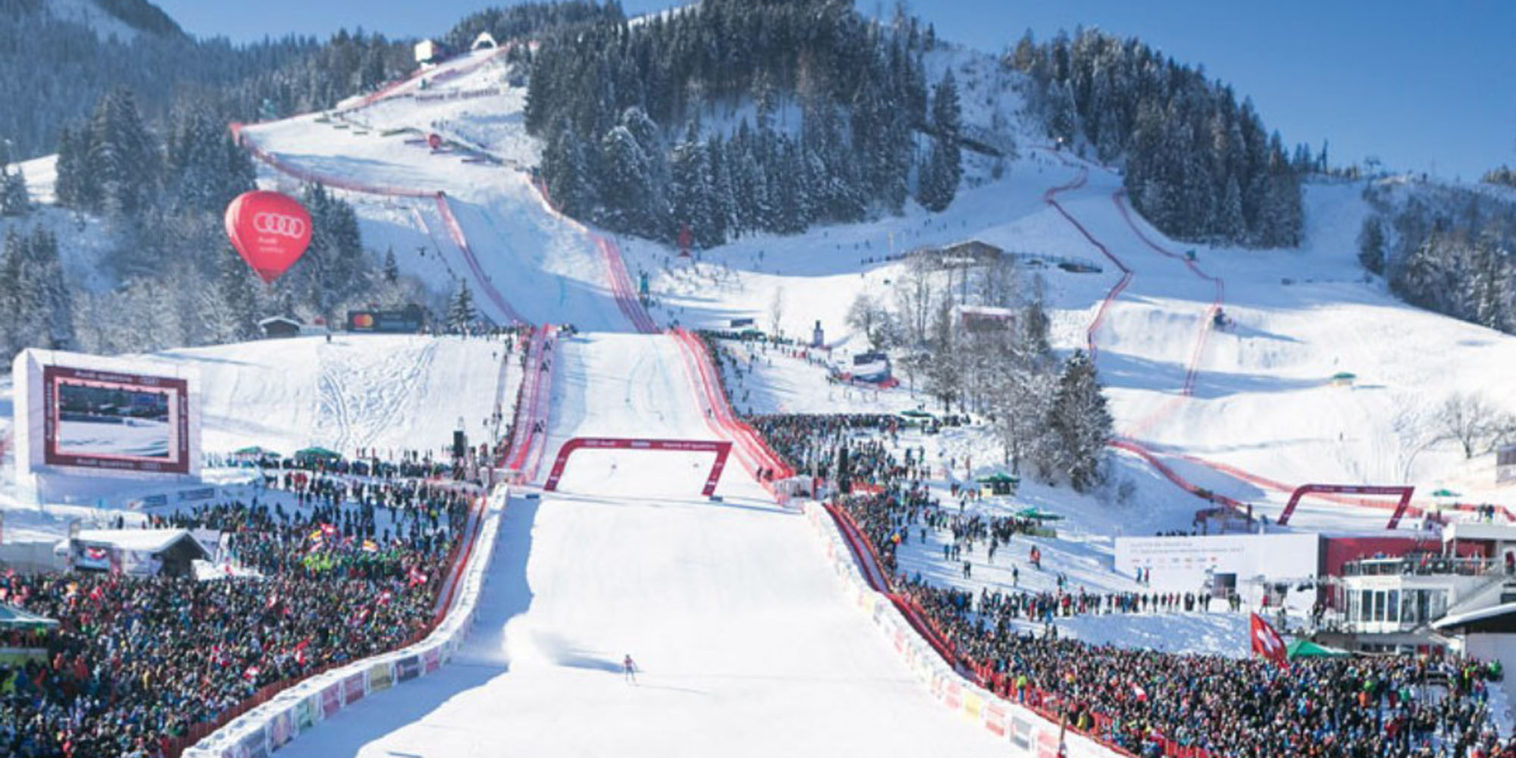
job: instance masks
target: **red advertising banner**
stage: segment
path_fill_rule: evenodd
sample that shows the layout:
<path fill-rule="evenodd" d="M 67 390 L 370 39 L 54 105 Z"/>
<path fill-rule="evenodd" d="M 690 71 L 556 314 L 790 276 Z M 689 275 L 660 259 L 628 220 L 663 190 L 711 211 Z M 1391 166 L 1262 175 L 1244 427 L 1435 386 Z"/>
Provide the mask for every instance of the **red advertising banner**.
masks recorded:
<path fill-rule="evenodd" d="M 347 677 L 343 682 L 344 696 L 346 704 L 350 705 L 362 699 L 366 694 L 365 689 L 364 674 L 360 672 Z"/>
<path fill-rule="evenodd" d="M 1415 488 L 1410 486 L 1343 485 L 1321 484 L 1306 484 L 1295 489 L 1278 520 L 1278 525 L 1287 525 L 1301 498 L 1306 495 L 1314 493 L 1333 494 L 1352 494 L 1382 496 L 1399 496 L 1386 529 L 1394 530 L 1409 506 Z"/>
<path fill-rule="evenodd" d="M 342 707 L 342 699 L 341 695 L 342 685 L 340 682 L 329 686 L 320 693 L 321 703 L 321 710 L 325 718 L 331 718 Z"/>

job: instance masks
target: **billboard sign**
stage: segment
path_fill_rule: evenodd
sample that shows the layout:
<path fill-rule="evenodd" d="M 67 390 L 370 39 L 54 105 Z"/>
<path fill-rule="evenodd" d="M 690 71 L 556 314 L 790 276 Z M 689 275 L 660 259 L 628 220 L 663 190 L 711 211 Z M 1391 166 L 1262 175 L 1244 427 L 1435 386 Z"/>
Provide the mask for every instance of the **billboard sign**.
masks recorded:
<path fill-rule="evenodd" d="M 351 332 L 380 333 L 396 333 L 413 334 L 421 332 L 425 324 L 425 314 L 421 307 L 413 304 L 401 309 L 389 310 L 348 310 L 347 329 Z"/>
<path fill-rule="evenodd" d="M 875 383 L 881 383 L 890 379 L 892 375 L 891 366 L 888 356 L 881 352 L 857 354 L 853 359 L 853 377 L 860 381 Z"/>
<path fill-rule="evenodd" d="M 191 465 L 189 391 L 186 379 L 96 370 L 60 365 L 43 366 L 42 388 L 44 463 L 51 466 L 183 474 L 189 473 Z"/>

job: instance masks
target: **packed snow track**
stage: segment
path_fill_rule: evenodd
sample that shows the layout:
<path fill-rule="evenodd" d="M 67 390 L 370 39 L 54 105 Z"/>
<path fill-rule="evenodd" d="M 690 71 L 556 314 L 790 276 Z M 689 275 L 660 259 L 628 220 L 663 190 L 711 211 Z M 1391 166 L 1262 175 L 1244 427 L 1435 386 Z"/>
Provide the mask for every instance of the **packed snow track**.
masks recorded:
<path fill-rule="evenodd" d="M 758 485 L 737 466 L 727 467 L 716 504 L 697 497 L 709 456 L 620 451 L 577 455 L 565 473 L 561 492 L 534 499 L 515 496 L 507 509 L 474 631 L 454 662 L 438 673 L 361 702 L 283 749 L 290 756 L 550 756 L 1001 755 L 1007 748 L 986 732 L 936 704 L 866 618 L 847 602 L 804 518 L 766 502 Z M 549 451 L 575 435 L 711 438 L 676 343 L 671 337 L 619 334 L 566 338 L 554 347 L 559 365 L 553 396 Z M 624 681 L 620 661 L 628 652 L 642 668 L 635 685 Z"/>

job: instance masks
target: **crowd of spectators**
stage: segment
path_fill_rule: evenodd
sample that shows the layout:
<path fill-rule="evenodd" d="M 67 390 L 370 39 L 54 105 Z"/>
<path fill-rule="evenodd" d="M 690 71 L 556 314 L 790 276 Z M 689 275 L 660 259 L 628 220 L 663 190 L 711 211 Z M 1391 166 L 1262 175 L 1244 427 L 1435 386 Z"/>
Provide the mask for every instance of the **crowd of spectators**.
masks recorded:
<path fill-rule="evenodd" d="M 150 519 L 150 526 L 220 530 L 232 569 L 199 579 L 73 571 L 29 576 L 7 572 L 0 580 L 0 599 L 60 623 L 56 630 L 25 641 L 41 648 L 34 660 L 0 663 L 0 754 L 8 756 L 160 756 L 193 725 L 211 722 L 265 686 L 402 646 L 430 629 L 449 564 L 469 525 L 469 487 L 431 477 L 448 472 L 417 460 L 386 463 L 350 461 L 303 471 L 268 471 L 274 488 L 248 500 L 217 503 Z"/>
<path fill-rule="evenodd" d="M 1265 660 L 1123 648 L 1059 638 L 1054 618 L 1085 613 L 1160 612 L 1198 609 L 1206 598 L 1193 593 L 1075 591 L 1060 578 L 1057 592 L 985 587 L 977 594 L 900 572 L 897 551 L 915 535 L 924 542 L 928 529 L 950 531 L 952 549 L 972 549 L 975 540 L 993 550 L 1036 525 L 1027 520 L 987 518 L 942 505 L 925 482 L 924 451 L 909 449 L 897 461 L 895 429 L 859 417 L 761 417 L 752 421 L 773 448 L 800 469 L 813 462 L 826 477 L 847 451 L 864 451 L 866 488 L 834 499 L 868 539 L 894 591 L 908 597 L 952 650 L 956 665 L 1001 696 L 1040 710 L 1048 717 L 1143 758 L 1180 755 L 1207 758 L 1516 758 L 1516 741 L 1500 742 L 1488 719 L 1488 688 L 1504 675 L 1497 663 L 1485 664 L 1447 654 L 1299 659 L 1282 669 Z"/>

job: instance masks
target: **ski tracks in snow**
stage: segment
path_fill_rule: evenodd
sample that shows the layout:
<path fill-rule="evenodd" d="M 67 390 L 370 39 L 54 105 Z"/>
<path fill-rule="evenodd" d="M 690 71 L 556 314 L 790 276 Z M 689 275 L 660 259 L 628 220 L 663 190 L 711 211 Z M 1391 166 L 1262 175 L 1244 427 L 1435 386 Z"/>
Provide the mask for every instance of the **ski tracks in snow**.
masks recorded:
<path fill-rule="evenodd" d="M 409 425 L 405 422 L 416 410 L 426 378 L 433 365 L 438 344 L 436 340 L 426 340 L 408 349 L 387 352 L 373 359 L 359 344 L 324 345 L 320 353 L 320 370 L 318 375 L 317 410 L 312 442 L 345 453 L 378 445 L 383 435 L 403 432 Z"/>

